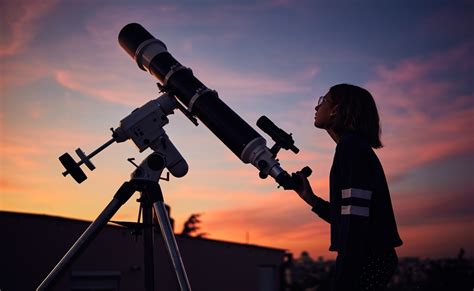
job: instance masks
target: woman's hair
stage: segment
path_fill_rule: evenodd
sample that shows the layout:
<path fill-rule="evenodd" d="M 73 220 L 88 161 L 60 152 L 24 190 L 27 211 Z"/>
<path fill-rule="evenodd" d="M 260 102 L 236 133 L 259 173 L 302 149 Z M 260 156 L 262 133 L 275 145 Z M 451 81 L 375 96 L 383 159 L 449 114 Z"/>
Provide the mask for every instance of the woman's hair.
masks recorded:
<path fill-rule="evenodd" d="M 375 102 L 371 94 L 366 90 L 360 87 L 348 84 L 339 84 L 330 88 L 331 101 L 336 105 L 338 105 L 336 109 L 337 113 L 333 122 L 332 128 L 336 134 L 341 135 L 347 132 L 352 131 L 357 133 L 367 139 L 372 148 L 380 148 L 383 146 L 380 140 L 381 130 L 379 116 Z"/>

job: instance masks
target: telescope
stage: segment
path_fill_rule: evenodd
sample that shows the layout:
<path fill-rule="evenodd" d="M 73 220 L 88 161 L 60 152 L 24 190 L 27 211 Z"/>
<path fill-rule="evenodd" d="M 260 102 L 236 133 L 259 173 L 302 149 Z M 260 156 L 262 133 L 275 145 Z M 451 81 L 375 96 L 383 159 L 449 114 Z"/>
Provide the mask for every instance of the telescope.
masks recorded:
<path fill-rule="evenodd" d="M 179 106 L 188 118 L 196 117 L 203 123 L 244 163 L 250 163 L 258 169 L 260 178 L 273 177 L 277 183 L 285 189 L 295 189 L 300 182 L 298 176 L 288 174 L 280 165 L 276 156 L 280 148 L 291 149 L 294 153 L 298 151 L 291 136 L 276 126 L 266 117 L 262 116 L 257 124 L 260 128 L 270 135 L 276 144 L 270 150 L 266 145 L 266 140 L 219 98 L 218 93 L 208 88 L 198 79 L 194 76 L 192 70 L 179 63 L 168 51 L 166 45 L 143 28 L 140 24 L 132 23 L 122 28 L 118 37 L 120 45 L 136 62 L 139 68 L 150 73 L 160 81 L 159 88 L 164 92 L 176 97 L 179 101 Z M 304 167 L 301 171 L 306 177 L 310 175 L 312 170 L 308 167 Z"/>
<path fill-rule="evenodd" d="M 266 140 L 219 98 L 218 93 L 208 88 L 198 79 L 194 76 L 191 69 L 183 66 L 169 53 L 165 44 L 153 36 L 139 24 L 131 23 L 122 28 L 119 34 L 118 40 L 123 49 L 135 60 L 139 68 L 150 73 L 159 80 L 158 87 L 164 94 L 132 112 L 129 116 L 121 120 L 119 128 L 112 129 L 112 139 L 87 156 L 80 148 L 75 151 L 81 160 L 77 164 L 68 153 L 63 154 L 59 159 L 66 169 L 64 176 L 70 174 L 79 184 L 87 178 L 80 167 L 83 163 L 91 170 L 96 169 L 90 159 L 98 153 L 114 142 L 121 142 L 131 139 L 142 153 L 148 147 L 155 151 L 164 153 L 167 158 L 173 160 L 165 165 L 174 176 L 181 177 L 187 173 L 188 169 L 187 163 L 173 145 L 162 128 L 169 122 L 167 116 L 178 109 L 197 126 L 197 118 L 203 123 L 245 164 L 250 163 L 258 169 L 260 178 L 273 177 L 277 183 L 285 189 L 297 189 L 301 182 L 299 176 L 294 173 L 291 175 L 280 166 L 277 156 L 280 149 L 291 150 L 296 154 L 300 151 L 294 144 L 292 136 L 274 124 L 270 119 L 265 116 L 260 117 L 256 124 L 276 142 L 270 150 L 266 145 Z M 312 172 L 309 167 L 304 167 L 301 171 L 307 178 Z"/>
<path fill-rule="evenodd" d="M 162 191 L 159 185 L 160 180 L 169 180 L 169 175 L 164 178 L 160 177 L 165 167 L 175 177 L 183 177 L 188 171 L 188 165 L 162 128 L 169 123 L 168 116 L 178 109 L 197 126 L 197 118 L 203 123 L 244 163 L 257 167 L 260 178 L 273 177 L 277 183 L 285 189 L 298 189 L 302 183 L 299 175 L 287 173 L 280 165 L 277 156 L 280 149 L 291 150 L 296 154 L 300 151 L 294 144 L 292 136 L 277 126 L 265 115 L 259 118 L 256 124 L 276 142 L 270 149 L 266 146 L 266 140 L 259 134 L 219 98 L 217 92 L 208 88 L 194 76 L 192 70 L 183 66 L 168 52 L 165 44 L 154 37 L 139 24 L 132 23 L 125 26 L 119 33 L 119 43 L 136 62 L 141 69 L 149 72 L 159 80 L 158 87 L 163 94 L 157 98 L 136 109 L 120 121 L 120 125 L 112 131 L 112 138 L 87 156 L 79 147 L 76 152 L 81 161 L 77 162 L 67 153 L 58 158 L 66 169 L 63 175 L 71 175 L 79 184 L 88 178 L 80 166 L 84 164 L 91 170 L 95 170 L 91 158 L 115 142 L 119 143 L 131 139 L 141 152 L 149 148 L 154 152 L 138 165 L 129 159 L 136 167 L 132 174 L 130 180 L 123 183 L 107 206 L 85 231 L 37 288 L 37 290 L 49 290 L 66 268 L 82 253 L 118 210 L 136 191 L 141 192 L 139 218 L 143 216 L 144 232 L 144 264 L 145 286 L 147 291 L 154 290 L 153 235 L 153 217 L 157 218 L 181 290 L 190 291 L 191 289 L 165 206 Z M 304 167 L 300 172 L 307 177 L 312 173 L 310 167 Z"/>

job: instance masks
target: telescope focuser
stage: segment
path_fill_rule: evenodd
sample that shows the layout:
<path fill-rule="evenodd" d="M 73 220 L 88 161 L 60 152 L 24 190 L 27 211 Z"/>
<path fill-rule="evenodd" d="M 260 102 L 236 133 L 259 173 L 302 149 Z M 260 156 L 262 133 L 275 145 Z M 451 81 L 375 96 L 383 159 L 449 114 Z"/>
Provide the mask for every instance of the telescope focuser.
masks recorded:
<path fill-rule="evenodd" d="M 301 177 L 295 173 L 289 174 L 285 171 L 278 175 L 275 180 L 279 184 L 278 188 L 282 187 L 286 190 L 297 190 L 301 188 L 302 182 Z M 310 167 L 306 166 L 300 171 L 305 177 L 309 177 L 312 173 L 312 169 Z"/>

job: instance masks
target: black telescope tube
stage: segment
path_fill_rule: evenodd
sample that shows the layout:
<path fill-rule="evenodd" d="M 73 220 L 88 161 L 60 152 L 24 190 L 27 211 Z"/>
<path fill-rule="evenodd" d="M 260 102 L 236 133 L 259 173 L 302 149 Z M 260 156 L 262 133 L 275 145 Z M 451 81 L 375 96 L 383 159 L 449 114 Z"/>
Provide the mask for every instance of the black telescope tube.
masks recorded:
<path fill-rule="evenodd" d="M 168 52 L 164 43 L 154 37 L 139 24 L 135 23 L 131 23 L 122 28 L 119 34 L 119 43 L 131 57 L 136 60 L 140 68 L 148 70 L 153 75 L 173 94 L 219 138 L 230 150 L 242 160 L 242 153 L 247 145 L 251 142 L 257 139 L 264 139 L 237 114 L 220 99 L 215 91 L 210 90 L 199 80 L 195 77 L 190 69 L 185 68 Z M 147 45 L 154 45 L 156 48 L 150 60 L 143 56 L 142 52 L 146 49 Z M 244 164 L 249 162 L 243 160 Z"/>

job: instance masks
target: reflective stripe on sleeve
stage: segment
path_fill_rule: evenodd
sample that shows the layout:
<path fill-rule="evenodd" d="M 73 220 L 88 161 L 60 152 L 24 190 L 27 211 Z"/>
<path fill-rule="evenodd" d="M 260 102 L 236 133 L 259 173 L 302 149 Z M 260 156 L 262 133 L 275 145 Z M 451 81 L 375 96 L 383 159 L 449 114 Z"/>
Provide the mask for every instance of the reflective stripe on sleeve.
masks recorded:
<path fill-rule="evenodd" d="M 364 199 L 369 200 L 371 200 L 372 192 L 372 191 L 361 189 L 354 188 L 351 188 L 347 189 L 343 189 L 342 192 L 342 199 L 347 198 L 351 198 L 351 197 Z"/>
<path fill-rule="evenodd" d="M 357 215 L 367 217 L 369 217 L 369 209 L 368 207 L 364 207 L 349 205 L 345 205 L 341 206 L 341 215 Z"/>

